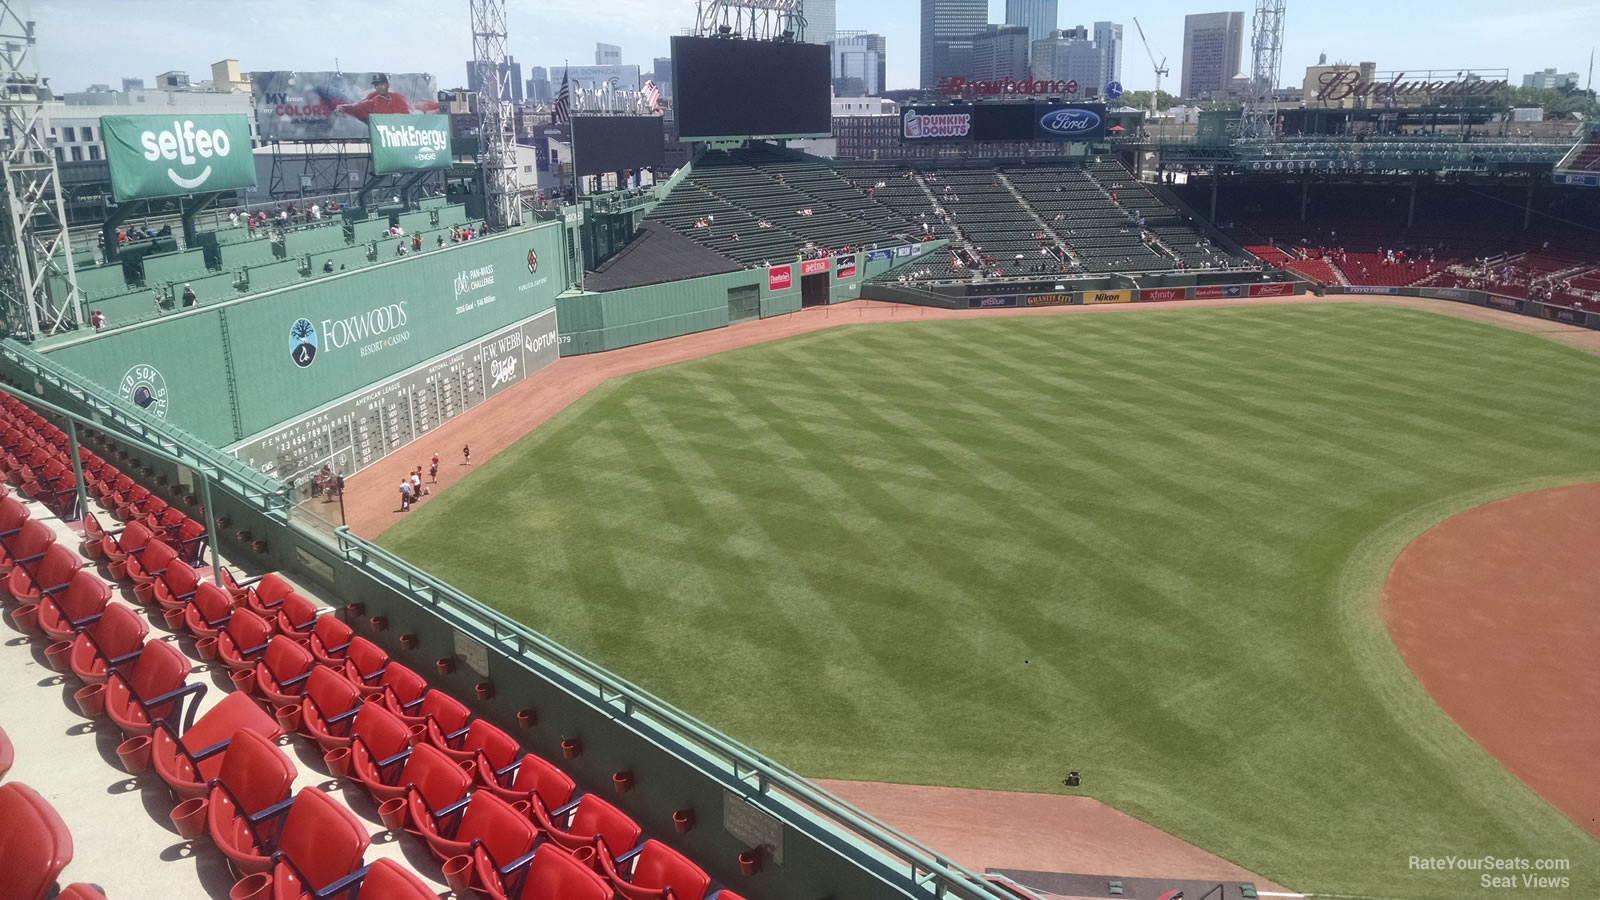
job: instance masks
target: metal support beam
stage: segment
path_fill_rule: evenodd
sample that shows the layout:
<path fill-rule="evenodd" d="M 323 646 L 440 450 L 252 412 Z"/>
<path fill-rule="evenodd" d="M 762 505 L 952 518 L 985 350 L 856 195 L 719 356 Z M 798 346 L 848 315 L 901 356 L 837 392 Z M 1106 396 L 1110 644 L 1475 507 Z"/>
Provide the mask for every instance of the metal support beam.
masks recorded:
<path fill-rule="evenodd" d="M 1306 222 L 1309 203 L 1309 193 L 1310 179 L 1309 177 L 1302 180 L 1302 187 L 1299 217 L 1299 221 L 1302 225 Z"/>
<path fill-rule="evenodd" d="M 1218 212 L 1218 198 L 1220 178 L 1220 172 L 1214 169 L 1211 177 L 1210 194 L 1210 211 L 1209 220 L 1213 223 L 1217 222 Z"/>
<path fill-rule="evenodd" d="M 211 558 L 212 577 L 215 584 L 221 586 L 217 526 L 216 527 L 217 513 L 212 503 L 212 496 L 210 480 L 202 471 L 195 470 L 201 481 L 203 510 L 202 514 L 205 519 Z"/>
<path fill-rule="evenodd" d="M 72 419 L 68 419 L 66 423 L 69 440 L 69 451 L 72 462 L 77 494 L 77 514 L 75 518 L 80 519 L 87 515 L 89 510 L 81 460 L 79 454 L 79 443 L 77 437 L 77 424 Z"/>
<path fill-rule="evenodd" d="M 475 66 L 481 84 L 477 98 L 479 120 L 478 161 L 483 176 L 486 224 L 493 230 L 522 224 L 514 111 L 509 88 L 510 71 L 507 62 L 507 31 L 506 0 L 470 0 Z"/>
<path fill-rule="evenodd" d="M 183 211 L 181 220 L 184 244 L 185 249 L 192 248 L 198 244 L 195 216 L 216 202 L 221 195 L 219 191 L 196 195 L 192 204 L 188 205 Z"/>
<path fill-rule="evenodd" d="M 1406 227 L 1408 231 L 1413 227 L 1416 202 L 1417 188 L 1417 181 L 1414 177 L 1409 184 L 1408 199 L 1408 210 L 1407 214 Z"/>

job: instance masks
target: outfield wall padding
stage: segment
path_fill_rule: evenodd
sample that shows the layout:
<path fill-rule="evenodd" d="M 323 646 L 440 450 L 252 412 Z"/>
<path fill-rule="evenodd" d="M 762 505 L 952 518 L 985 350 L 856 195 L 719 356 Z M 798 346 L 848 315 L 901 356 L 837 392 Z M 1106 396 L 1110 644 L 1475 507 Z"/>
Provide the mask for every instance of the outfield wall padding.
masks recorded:
<path fill-rule="evenodd" d="M 135 367 L 149 367 L 161 377 L 148 393 L 164 392 L 164 416 L 217 446 L 227 446 L 444 353 L 459 348 L 553 306 L 560 282 L 547 267 L 559 265 L 560 228 L 546 225 L 483 238 L 333 276 L 322 276 L 318 259 L 312 268 L 318 277 L 290 288 L 219 303 L 207 295 L 205 307 L 168 314 L 158 320 L 75 339 L 49 350 L 51 358 L 100 383 L 130 393 L 139 386 L 123 384 Z M 316 347 L 308 365 L 301 366 L 290 356 L 296 342 L 290 331 L 300 318 L 311 322 Z M 301 280 L 291 259 L 272 274 Z M 549 263 L 530 272 L 529 251 Z"/>

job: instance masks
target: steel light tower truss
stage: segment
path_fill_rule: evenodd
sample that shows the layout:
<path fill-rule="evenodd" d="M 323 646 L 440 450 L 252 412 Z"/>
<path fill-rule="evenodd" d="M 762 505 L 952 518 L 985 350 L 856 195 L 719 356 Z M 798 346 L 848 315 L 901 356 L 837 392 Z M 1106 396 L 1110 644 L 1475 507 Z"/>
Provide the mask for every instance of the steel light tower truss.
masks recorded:
<path fill-rule="evenodd" d="M 1273 92 L 1280 81 L 1286 0 L 1257 0 L 1253 23 L 1251 80 L 1243 108 L 1240 126 L 1240 137 L 1247 139 L 1270 139 L 1274 137 L 1277 112 Z"/>
<path fill-rule="evenodd" d="M 478 162 L 483 175 L 486 205 L 485 217 L 492 228 L 504 228 L 521 223 L 514 112 L 509 84 L 510 72 L 507 64 L 506 0 L 469 0 L 472 20 L 474 61 L 481 82 L 477 98 L 479 119 Z"/>
<path fill-rule="evenodd" d="M 22 0 L 0 0 L 0 175 L 3 179 L 5 213 L 0 218 L 0 314 L 10 335 L 30 339 L 73 328 L 80 320 L 80 301 L 45 104 L 53 97 L 38 70 L 35 23 L 27 19 Z M 53 297 L 49 278 L 51 274 L 61 275 Z"/>
<path fill-rule="evenodd" d="M 697 0 L 695 35 L 703 37 L 735 36 L 755 40 L 802 40 L 805 23 L 802 0 Z"/>

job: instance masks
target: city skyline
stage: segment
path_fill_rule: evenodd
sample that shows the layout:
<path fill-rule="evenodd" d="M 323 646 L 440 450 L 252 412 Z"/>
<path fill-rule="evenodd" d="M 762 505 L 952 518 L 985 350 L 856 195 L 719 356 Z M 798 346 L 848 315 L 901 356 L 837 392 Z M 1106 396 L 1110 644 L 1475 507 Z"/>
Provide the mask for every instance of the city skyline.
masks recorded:
<path fill-rule="evenodd" d="M 39 22 L 40 65 L 57 93 L 80 91 L 95 83 L 119 86 L 124 78 L 144 79 L 151 86 L 157 73 L 176 69 L 203 80 L 218 59 L 236 58 L 245 72 L 277 69 L 430 72 L 443 87 L 465 87 L 461 61 L 472 47 L 465 1 L 442 21 L 439 4 L 414 0 L 392 0 L 381 19 L 372 19 L 366 5 L 287 0 L 272 7 L 245 7 L 223 18 L 203 0 L 143 0 L 144 15 L 126 18 L 117 29 L 83 29 L 75 25 L 104 13 L 97 0 L 35 0 L 32 15 Z M 1559 0 L 1530 12 L 1511 12 L 1486 0 L 1399 5 L 1355 0 L 1342 5 L 1292 4 L 1288 8 L 1282 85 L 1299 84 L 1301 72 L 1325 52 L 1330 61 L 1376 61 L 1380 70 L 1474 67 L 1509 70 L 1511 84 L 1547 68 L 1579 73 L 1587 86 L 1590 49 L 1600 31 L 1600 3 Z M 654 57 L 667 55 L 667 39 L 693 23 L 693 4 L 662 6 L 635 0 L 615 0 L 602 6 L 570 0 L 552 0 L 535 11 L 513 5 L 509 12 L 510 54 L 542 66 L 589 63 L 597 41 L 621 45 L 623 62 L 650 70 Z M 839 3 L 837 30 L 865 31 L 885 36 L 888 90 L 917 87 L 920 61 L 920 0 L 883 0 L 873 3 Z M 1158 60 L 1166 56 L 1171 72 L 1162 87 L 1176 89 L 1181 72 L 1185 15 L 1221 11 L 1243 11 L 1247 58 L 1252 4 L 1153 1 L 1137 11 Z M 1149 90 L 1155 80 L 1128 11 L 1108 3 L 1072 8 L 1058 28 L 1106 20 L 1129 26 L 1122 43 L 1122 82 L 1127 90 Z M 307 40 L 295 9 L 315 11 L 327 39 Z M 1005 0 L 989 0 L 987 22 L 1005 21 Z"/>

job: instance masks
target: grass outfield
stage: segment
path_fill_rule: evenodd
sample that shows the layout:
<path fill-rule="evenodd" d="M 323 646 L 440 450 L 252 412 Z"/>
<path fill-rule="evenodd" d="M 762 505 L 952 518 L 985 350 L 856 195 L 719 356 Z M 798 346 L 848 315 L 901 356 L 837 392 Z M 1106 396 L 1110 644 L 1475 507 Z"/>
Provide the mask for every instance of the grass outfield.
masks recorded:
<path fill-rule="evenodd" d="M 1352 304 L 985 319 L 839 328 L 613 380 L 384 534 L 382 542 L 438 575 L 809 776 L 1055 792 L 1069 767 L 1083 771 L 1082 791 L 1296 890 L 1387 897 L 1459 897 L 1479 890 L 1477 873 L 1413 871 L 1410 856 L 1566 858 L 1588 897 L 1600 886 L 1600 845 L 1515 780 L 1453 725 L 1409 674 L 1381 623 L 1377 604 L 1385 571 L 1408 540 L 1448 515 L 1503 495 L 1600 476 L 1600 360 L 1534 337 L 1430 313 Z"/>

